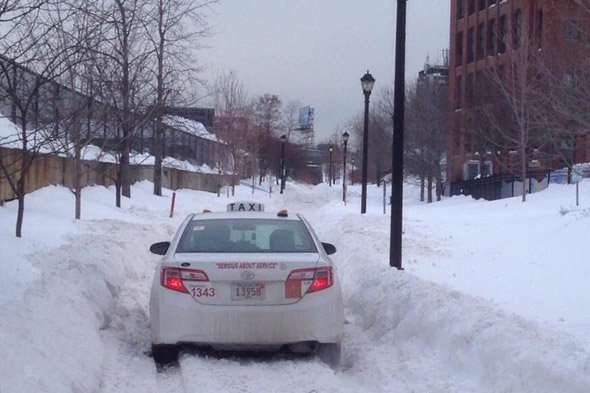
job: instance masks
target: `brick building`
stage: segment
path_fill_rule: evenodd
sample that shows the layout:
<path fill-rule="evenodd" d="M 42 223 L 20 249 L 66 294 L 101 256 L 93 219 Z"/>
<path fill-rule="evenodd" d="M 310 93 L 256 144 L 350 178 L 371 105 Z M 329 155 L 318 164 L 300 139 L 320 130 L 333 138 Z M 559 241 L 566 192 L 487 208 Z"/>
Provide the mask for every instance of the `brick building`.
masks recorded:
<path fill-rule="evenodd" d="M 452 130 L 448 136 L 447 161 L 447 179 L 453 181 L 472 178 L 480 174 L 486 175 L 500 173 L 510 156 L 487 152 L 478 152 L 473 133 L 475 117 L 472 108 L 481 92 L 481 87 L 487 71 L 491 69 L 500 70 L 499 75 L 509 66 L 508 52 L 512 48 L 520 48 L 524 40 L 542 56 L 557 74 L 555 79 L 564 80 L 569 76 L 568 67 L 580 64 L 590 59 L 590 46 L 588 31 L 590 27 L 590 0 L 451 0 L 449 75 L 449 90 L 451 107 L 454 111 Z M 585 131 L 576 138 L 574 158 L 576 162 L 590 161 L 590 139 Z M 504 165 L 496 165 L 500 159 Z M 483 160 L 480 154 L 487 155 Z"/>

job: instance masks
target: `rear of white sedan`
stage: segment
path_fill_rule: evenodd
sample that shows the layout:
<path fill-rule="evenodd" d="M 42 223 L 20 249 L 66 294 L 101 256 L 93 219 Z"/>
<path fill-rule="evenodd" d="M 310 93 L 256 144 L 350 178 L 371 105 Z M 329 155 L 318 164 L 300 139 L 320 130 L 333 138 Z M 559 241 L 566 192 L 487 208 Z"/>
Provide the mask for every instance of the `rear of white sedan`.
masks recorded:
<path fill-rule="evenodd" d="M 332 245 L 321 243 L 305 219 L 299 215 L 289 217 L 284 211 L 278 214 L 242 211 L 238 212 L 192 214 L 183 223 L 172 241 L 155 244 L 150 250 L 164 256 L 157 268 L 152 287 L 150 302 L 150 314 L 153 356 L 157 363 L 175 361 L 177 344 L 207 345 L 215 349 L 250 350 L 255 349 L 272 350 L 287 346 L 294 352 L 309 352 L 318 351 L 325 360 L 335 365 L 339 359 L 343 320 L 341 288 L 328 254 L 336 251 Z"/>

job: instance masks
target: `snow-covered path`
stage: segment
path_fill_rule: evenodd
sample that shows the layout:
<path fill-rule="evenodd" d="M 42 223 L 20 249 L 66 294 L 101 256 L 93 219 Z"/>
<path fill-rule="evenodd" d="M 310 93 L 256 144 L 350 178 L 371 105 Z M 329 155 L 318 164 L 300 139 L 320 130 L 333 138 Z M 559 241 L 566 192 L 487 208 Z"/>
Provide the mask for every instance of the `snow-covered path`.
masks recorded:
<path fill-rule="evenodd" d="M 472 202 L 462 198 L 431 206 L 408 203 L 404 224 L 404 254 L 407 270 L 401 273 L 387 266 L 389 217 L 378 213 L 380 189 L 370 189 L 369 215 L 358 215 L 358 187 L 350 187 L 350 205 L 342 207 L 340 188 L 323 186 L 311 187 L 289 184 L 285 195 L 252 194 L 246 189 L 239 187 L 235 199 L 263 198 L 268 210 L 288 209 L 304 213 L 323 240 L 337 245 L 335 259 L 345 296 L 345 332 L 342 370 L 336 373 L 317 359 L 279 356 L 212 356 L 208 353 L 183 352 L 178 366 L 158 372 L 150 356 L 148 297 L 157 257 L 147 251 L 152 242 L 169 239 L 187 212 L 210 208 L 223 211 L 228 199 L 200 192 L 180 191 L 177 196 L 178 210 L 174 218 L 168 218 L 169 197 L 158 198 L 150 195 L 151 185 L 144 183 L 134 186 L 133 196 L 121 210 L 112 208 L 112 192 L 101 187 L 85 190 L 85 221 L 75 223 L 69 217 L 72 204 L 68 190 L 49 188 L 30 196 L 30 215 L 37 223 L 24 233 L 33 239 L 11 243 L 7 240 L 11 227 L 1 224 L 0 245 L 24 267 L 15 271 L 11 265 L 0 264 L 14 279 L 12 293 L 0 292 L 0 392 L 170 393 L 221 392 L 542 392 L 590 392 L 590 355 L 584 344 L 537 320 L 512 314 L 509 299 L 494 303 L 477 296 L 488 295 L 486 287 L 477 293 L 477 283 L 485 283 L 495 256 L 491 247 L 477 260 L 471 260 L 469 244 L 460 244 L 460 239 L 469 239 L 469 230 L 461 230 L 460 214 L 475 214 L 494 228 L 494 217 L 505 208 L 492 204 L 484 205 L 493 211 L 487 215 Z M 584 210 L 567 217 L 563 231 L 574 229 L 570 237 L 575 240 L 585 216 Z M 512 290 L 518 290 L 519 274 L 500 271 L 494 280 L 504 279 Z M 450 225 L 458 232 L 451 240 L 441 226 Z M 15 210 L 9 203 L 0 214 Z M 502 235 L 498 224 L 495 236 Z M 529 299 L 521 298 L 523 308 Z"/>
<path fill-rule="evenodd" d="M 343 370 L 336 373 L 318 359 L 311 357 L 285 357 L 280 355 L 212 357 L 202 353 L 185 353 L 180 357 L 179 366 L 157 372 L 149 353 L 149 322 L 147 308 L 151 278 L 149 266 L 158 257 L 150 257 L 144 265 L 145 270 L 129 269 L 126 274 L 126 280 L 115 299 L 116 303 L 107 325 L 100 334 L 104 344 L 104 363 L 100 393 L 131 392 L 187 392 L 276 392 L 280 391 L 297 392 L 380 392 L 403 391 L 426 392 L 458 392 L 476 389 L 479 385 L 455 370 L 446 366 L 447 360 L 444 353 L 437 353 L 436 349 L 422 343 L 413 342 L 406 348 L 397 346 L 386 340 L 376 340 L 365 320 L 375 317 L 365 315 L 367 310 L 354 305 L 346 310 L 347 318 L 343 365 Z M 125 228 L 125 236 L 146 250 L 150 243 L 141 244 L 139 239 L 146 239 L 147 230 L 155 225 L 135 225 L 131 227 L 121 223 Z M 161 219 L 144 214 L 142 220 L 155 221 Z M 105 239 L 105 248 L 119 235 L 115 231 L 112 239 Z M 352 259 L 362 258 L 360 250 L 352 255 Z M 138 266 L 142 263 L 138 259 L 132 266 Z M 140 252 L 138 256 L 145 258 L 145 254 Z"/>

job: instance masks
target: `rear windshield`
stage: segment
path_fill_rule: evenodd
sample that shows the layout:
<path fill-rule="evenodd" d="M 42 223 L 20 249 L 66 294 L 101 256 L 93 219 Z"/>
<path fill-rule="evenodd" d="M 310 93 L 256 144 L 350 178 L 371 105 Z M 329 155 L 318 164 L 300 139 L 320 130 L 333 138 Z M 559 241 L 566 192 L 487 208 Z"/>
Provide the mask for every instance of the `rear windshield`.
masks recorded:
<path fill-rule="evenodd" d="M 316 253 L 317 249 L 307 228 L 302 221 L 273 219 L 219 219 L 217 220 L 194 220 L 189 222 L 182 235 L 176 253 Z"/>

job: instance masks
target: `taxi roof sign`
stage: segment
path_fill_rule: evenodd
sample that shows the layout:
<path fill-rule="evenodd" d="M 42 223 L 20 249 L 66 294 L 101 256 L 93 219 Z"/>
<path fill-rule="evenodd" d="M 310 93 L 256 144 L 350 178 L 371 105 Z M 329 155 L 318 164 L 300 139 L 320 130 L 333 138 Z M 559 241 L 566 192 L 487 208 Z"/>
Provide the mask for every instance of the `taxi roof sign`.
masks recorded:
<path fill-rule="evenodd" d="M 248 212 L 264 212 L 264 204 L 255 202 L 247 201 L 240 201 L 236 202 L 227 204 L 226 212 L 241 212 L 239 211 Z"/>

